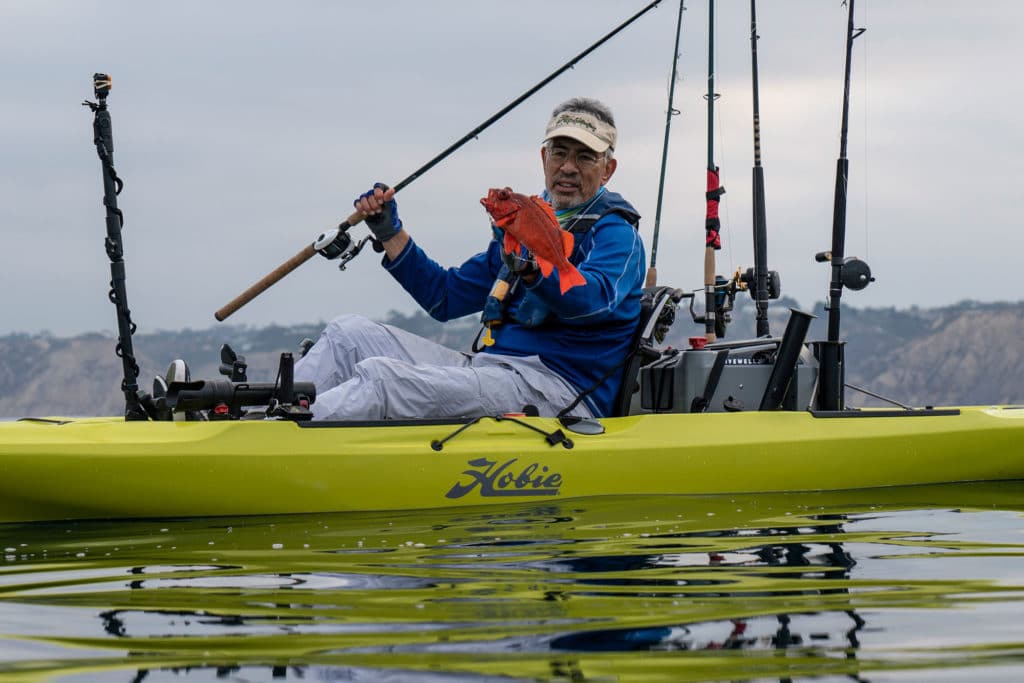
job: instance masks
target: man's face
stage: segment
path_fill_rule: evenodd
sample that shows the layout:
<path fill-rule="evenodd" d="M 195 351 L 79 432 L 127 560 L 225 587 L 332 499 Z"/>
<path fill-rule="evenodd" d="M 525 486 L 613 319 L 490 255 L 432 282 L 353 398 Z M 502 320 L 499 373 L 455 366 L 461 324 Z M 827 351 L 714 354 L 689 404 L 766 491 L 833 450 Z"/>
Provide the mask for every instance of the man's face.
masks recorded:
<path fill-rule="evenodd" d="M 554 209 L 566 209 L 580 204 L 593 196 L 602 185 L 606 184 L 614 172 L 617 165 L 616 159 L 607 159 L 604 153 L 597 153 L 578 141 L 564 137 L 557 137 L 545 144 L 541 150 L 546 185 Z"/>

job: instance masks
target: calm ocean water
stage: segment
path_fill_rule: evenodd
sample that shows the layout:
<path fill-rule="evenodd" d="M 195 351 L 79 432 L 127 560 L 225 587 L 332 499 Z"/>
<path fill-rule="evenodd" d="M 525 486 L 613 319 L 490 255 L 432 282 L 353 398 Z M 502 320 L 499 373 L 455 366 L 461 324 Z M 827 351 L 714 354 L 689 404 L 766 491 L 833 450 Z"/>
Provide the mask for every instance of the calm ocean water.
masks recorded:
<path fill-rule="evenodd" d="M 791 495 L 619 498 L 440 512 L 0 525 L 0 680 L 35 681 L 818 681 L 1003 681 L 1024 680 L 1024 482 Z"/>

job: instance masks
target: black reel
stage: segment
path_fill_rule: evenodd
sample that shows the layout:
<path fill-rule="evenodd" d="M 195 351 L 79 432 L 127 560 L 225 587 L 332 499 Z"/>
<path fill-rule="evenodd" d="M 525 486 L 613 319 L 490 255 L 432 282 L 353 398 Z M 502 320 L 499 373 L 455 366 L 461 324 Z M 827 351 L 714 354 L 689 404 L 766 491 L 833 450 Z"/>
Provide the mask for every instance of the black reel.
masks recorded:
<path fill-rule="evenodd" d="M 871 270 L 866 262 L 854 256 L 842 259 L 840 270 L 840 281 L 842 286 L 853 291 L 860 291 L 876 279 L 871 274 Z M 828 263 L 833 260 L 831 252 L 826 251 L 815 254 L 815 261 L 821 263 Z"/>
<path fill-rule="evenodd" d="M 875 280 L 867 263 L 855 257 L 848 257 L 843 260 L 841 272 L 841 280 L 844 287 L 853 291 L 858 291 L 863 289 L 869 284 Z"/>
<path fill-rule="evenodd" d="M 339 270 L 345 270 L 348 262 L 355 258 L 372 238 L 367 236 L 355 243 L 347 231 L 350 226 L 346 223 L 341 223 L 337 229 L 321 233 L 315 241 L 312 246 L 320 255 L 329 260 L 339 259 Z M 374 241 L 374 248 L 377 249 L 378 242 Z"/>
<path fill-rule="evenodd" d="M 715 309 L 715 337 L 725 338 L 727 327 L 731 320 L 731 313 L 734 308 L 736 294 L 739 288 L 739 284 L 736 278 L 728 280 L 721 275 L 715 275 L 715 295 L 714 299 Z M 706 316 L 697 314 L 694 307 L 695 298 L 692 294 L 687 297 L 690 301 L 689 307 L 692 320 L 696 323 L 702 325 L 706 323 Z"/>
<path fill-rule="evenodd" d="M 778 272 L 773 270 L 769 270 L 767 279 L 768 299 L 775 300 L 779 298 L 781 294 L 781 280 Z M 756 289 L 756 283 L 753 268 L 748 268 L 740 276 L 740 280 L 748 291 L 752 299 L 756 299 L 757 294 Z"/>

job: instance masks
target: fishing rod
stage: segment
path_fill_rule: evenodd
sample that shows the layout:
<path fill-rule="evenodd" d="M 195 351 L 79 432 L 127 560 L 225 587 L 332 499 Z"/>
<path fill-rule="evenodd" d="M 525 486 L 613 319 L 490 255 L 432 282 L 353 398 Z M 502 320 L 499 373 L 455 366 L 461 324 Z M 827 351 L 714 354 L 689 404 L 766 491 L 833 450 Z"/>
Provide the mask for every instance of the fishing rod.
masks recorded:
<path fill-rule="evenodd" d="M 708 58 L 707 123 L 707 151 L 706 232 L 706 244 L 704 262 L 705 316 L 705 337 L 708 343 L 716 340 L 716 290 L 715 251 L 721 249 L 720 229 L 721 225 L 718 213 L 720 196 L 726 192 L 720 184 L 719 169 L 714 162 L 713 124 L 715 94 L 714 87 L 714 0 L 709 0 Z"/>
<path fill-rule="evenodd" d="M 844 0 L 848 8 L 840 148 L 836 171 L 831 252 L 819 252 L 815 257 L 817 262 L 831 262 L 831 275 L 829 288 L 827 341 L 820 343 L 820 354 L 819 409 L 824 410 L 844 410 L 844 376 L 843 343 L 839 341 L 840 327 L 840 303 L 843 287 L 856 291 L 865 288 L 873 279 L 866 263 L 854 257 L 844 258 L 846 223 L 849 162 L 847 156 L 849 105 L 851 77 L 851 62 L 853 41 L 865 32 L 864 28 L 854 29 L 854 0 Z"/>
<path fill-rule="evenodd" d="M 216 320 L 222 321 L 319 252 L 329 258 L 342 258 L 341 267 L 357 255 L 369 238 L 365 238 L 353 246 L 346 231 L 363 221 L 364 215 L 357 210 L 336 227 L 319 235 L 313 243 L 305 247 L 227 304 L 214 313 Z M 406 187 L 500 119 L 560 75 L 573 67 L 592 52 L 658 5 L 662 0 L 654 0 L 643 8 L 476 127 L 436 156 L 393 186 L 396 192 Z"/>
<path fill-rule="evenodd" d="M 140 370 L 133 351 L 132 336 L 136 329 L 128 305 L 126 289 L 126 274 L 122 236 L 123 214 L 117 205 L 117 198 L 123 187 L 123 182 L 116 172 L 113 163 L 112 121 L 107 106 L 107 98 L 112 86 L 112 80 L 109 75 L 97 73 L 92 77 L 96 102 L 86 101 L 82 103 L 94 112 L 94 143 L 101 162 L 104 192 L 103 202 L 106 209 L 106 227 L 105 250 L 110 261 L 111 281 L 108 297 L 116 308 L 118 328 L 118 341 L 115 353 L 121 358 L 123 371 L 121 387 L 126 403 L 125 420 L 148 420 L 148 415 L 142 403 L 146 395 L 139 391 L 137 380 Z"/>
<path fill-rule="evenodd" d="M 667 162 L 670 129 L 672 117 L 680 113 L 673 105 L 679 55 L 679 46 L 683 13 L 685 9 L 684 0 L 680 0 L 674 46 L 671 77 L 669 89 L 664 138 L 653 235 L 650 266 L 646 276 L 645 287 L 654 287 L 657 283 L 657 272 L 656 265 L 657 253 Z"/>
<path fill-rule="evenodd" d="M 756 312 L 755 317 L 756 337 L 770 336 L 768 317 L 769 283 L 769 273 L 767 267 L 767 230 L 766 226 L 764 172 L 761 162 L 761 150 L 759 104 L 759 80 L 757 54 L 757 43 L 756 0 L 751 0 L 750 5 L 751 27 L 750 32 L 752 67 L 753 127 L 754 161 L 752 181 L 753 199 L 753 231 L 754 263 L 752 277 Z M 775 296 L 770 298 L 778 298 L 778 286 L 775 286 Z"/>

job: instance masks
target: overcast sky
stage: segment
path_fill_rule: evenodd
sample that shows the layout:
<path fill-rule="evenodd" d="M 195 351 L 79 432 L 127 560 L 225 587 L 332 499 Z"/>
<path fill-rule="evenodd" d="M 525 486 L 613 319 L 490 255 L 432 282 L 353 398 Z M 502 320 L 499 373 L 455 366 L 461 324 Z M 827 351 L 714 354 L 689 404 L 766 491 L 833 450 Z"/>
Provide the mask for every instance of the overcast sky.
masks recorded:
<path fill-rule="evenodd" d="M 174 2 L 2 0 L 0 4 L 0 237 L 0 333 L 48 330 L 59 335 L 115 328 L 114 309 L 106 297 L 109 279 L 100 171 L 87 108 L 93 71 L 111 73 L 116 168 L 126 184 L 121 195 L 130 307 L 142 330 L 210 327 L 214 311 L 351 212 L 351 199 L 377 179 L 394 184 L 645 5 L 644 0 L 450 0 L 373 2 Z M 1015 1 L 858 1 L 856 23 L 868 31 L 855 42 L 849 152 L 851 174 L 847 253 L 867 259 L 878 281 L 863 292 L 845 293 L 844 302 L 856 306 L 937 306 L 964 300 L 1020 300 L 1022 252 L 1022 85 L 1024 4 Z M 540 141 L 550 109 L 569 95 L 597 96 L 613 108 L 619 125 L 618 170 L 610 184 L 643 213 L 642 234 L 650 250 L 677 6 L 668 0 L 399 194 L 400 213 L 414 238 L 440 263 L 452 266 L 485 247 L 490 231 L 478 199 L 495 185 L 532 193 L 541 191 Z M 827 295 L 828 269 L 812 257 L 830 246 L 835 161 L 838 155 L 846 13 L 839 0 L 773 0 L 759 4 L 761 107 L 770 267 L 781 272 L 783 291 L 808 308 Z M 702 278 L 706 107 L 707 1 L 687 0 L 663 214 L 657 263 L 662 283 L 697 289 Z M 750 192 L 752 159 L 749 2 L 719 1 L 716 160 L 723 170 L 721 273 L 752 265 Z M 344 272 L 316 257 L 227 320 L 247 324 L 316 322 L 349 311 L 381 318 L 391 308 L 411 313 L 415 305 L 368 250 Z"/>

